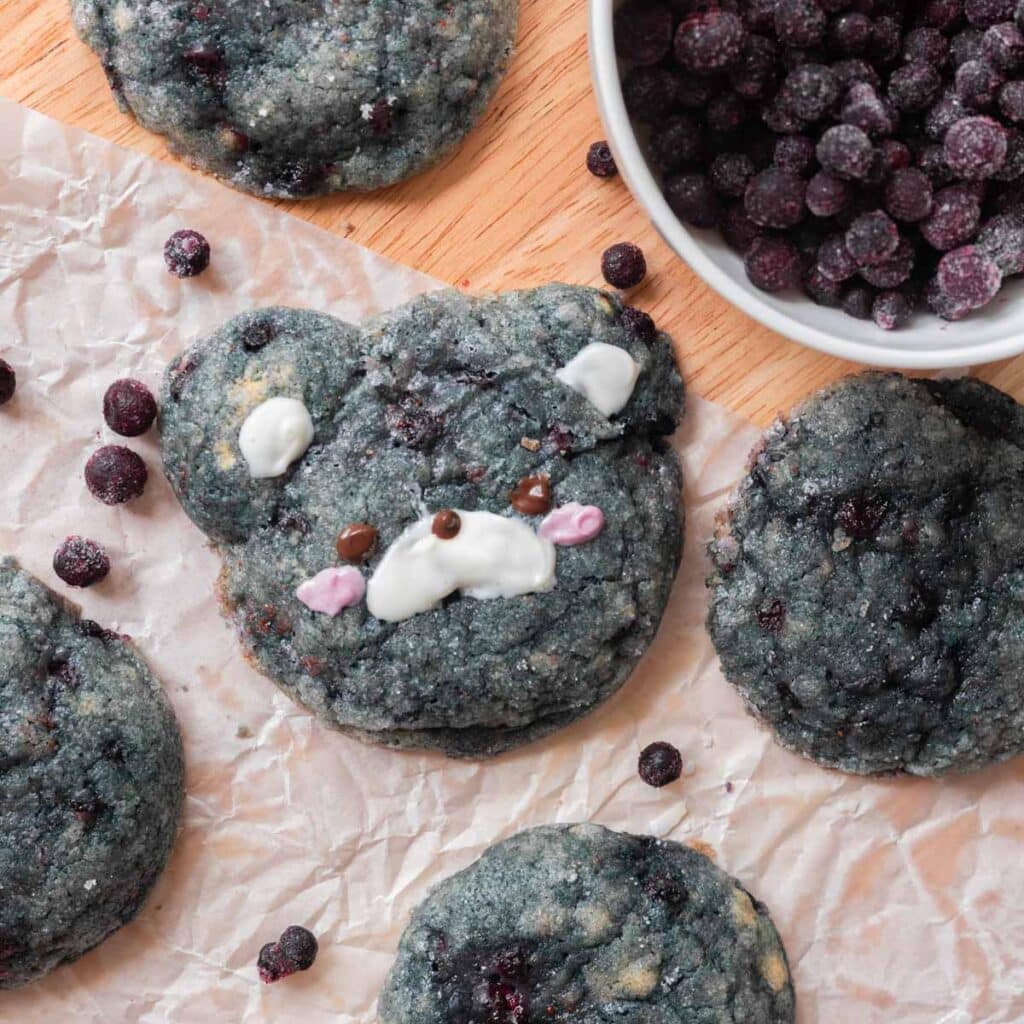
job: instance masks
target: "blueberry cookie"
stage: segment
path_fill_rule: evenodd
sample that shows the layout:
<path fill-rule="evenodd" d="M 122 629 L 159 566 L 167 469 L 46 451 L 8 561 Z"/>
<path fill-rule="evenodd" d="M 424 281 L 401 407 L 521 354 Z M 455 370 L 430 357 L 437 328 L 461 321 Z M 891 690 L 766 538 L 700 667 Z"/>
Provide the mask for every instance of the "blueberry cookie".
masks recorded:
<path fill-rule="evenodd" d="M 175 717 L 156 680 L 127 641 L 80 617 L 9 558 L 0 559 L 0 943 L 0 989 L 19 987 L 82 955 L 135 916 L 167 860 L 177 829 L 184 785 L 181 741 Z"/>
<path fill-rule="evenodd" d="M 643 313 L 593 289 L 556 285 L 479 299 L 451 292 L 424 296 L 357 329 L 322 315 L 287 309 L 263 310 L 237 318 L 170 364 L 162 393 L 161 431 L 165 471 L 189 515 L 220 547 L 224 558 L 221 597 L 254 664 L 327 724 L 394 747 L 427 747 L 466 757 L 492 754 L 542 736 L 580 717 L 622 685 L 654 636 L 679 561 L 682 525 L 680 468 L 666 441 L 681 413 L 682 387 L 668 340 Z"/>
<path fill-rule="evenodd" d="M 677 843 L 613 832 L 592 824 L 532 828 L 492 847 L 473 865 L 437 886 L 415 912 L 400 942 L 397 959 L 379 999 L 380 1024 L 539 1024 L 558 1020 L 578 1024 L 788 1024 L 794 1020 L 794 994 L 784 949 L 765 907 L 699 852 Z"/>
<path fill-rule="evenodd" d="M 820 763 L 849 772 L 932 775 L 980 768 L 1024 751 L 1024 411 L 1012 398 L 976 380 L 911 380 L 896 374 L 865 373 L 823 390 L 767 432 L 709 547 L 714 568 L 709 628 L 727 677 L 737 686 L 753 712 L 770 725 L 783 745 Z"/>
<path fill-rule="evenodd" d="M 481 116 L 502 76 L 514 43 L 518 12 L 517 0 L 332 0 L 276 0 L 273 4 L 239 0 L 71 0 L 77 33 L 98 53 L 120 106 L 147 128 L 165 136 L 174 150 L 236 188 L 262 195 L 297 198 L 353 189 L 374 189 L 397 182 L 425 169 L 460 142 Z"/>

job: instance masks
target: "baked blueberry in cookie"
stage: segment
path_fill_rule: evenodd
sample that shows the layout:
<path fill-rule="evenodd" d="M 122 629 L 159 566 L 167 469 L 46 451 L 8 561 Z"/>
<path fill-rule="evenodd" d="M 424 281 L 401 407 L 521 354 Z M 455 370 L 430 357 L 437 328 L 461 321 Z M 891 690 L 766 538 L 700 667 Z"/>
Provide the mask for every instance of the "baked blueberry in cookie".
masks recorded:
<path fill-rule="evenodd" d="M 556 285 L 477 299 L 452 292 L 428 295 L 355 328 L 323 314 L 274 308 L 240 316 L 170 364 L 162 393 L 161 430 L 165 470 L 188 515 L 219 545 L 225 561 L 220 594 L 253 664 L 329 725 L 390 746 L 433 748 L 464 757 L 493 754 L 554 731 L 584 714 L 622 685 L 654 636 L 678 564 L 682 529 L 679 466 L 667 443 L 681 413 L 682 387 L 668 339 L 626 312 L 618 299 L 589 288 Z"/>
<path fill-rule="evenodd" d="M 785 952 L 765 907 L 698 851 L 669 841 L 614 832 L 593 824 L 534 827 L 490 848 L 473 865 L 438 885 L 412 915 L 379 1001 L 380 1024 L 544 1024 L 548 1022 L 656 1024 L 790 1024 L 794 1019 L 794 995 Z"/>
<path fill-rule="evenodd" d="M 167 861 L 178 825 L 184 785 L 181 739 L 175 717 L 158 684 L 128 641 L 79 616 L 10 558 L 0 558 L 0 990 L 21 986 L 82 955 L 135 916 Z"/>
<path fill-rule="evenodd" d="M 896 374 L 868 373 L 846 379 L 814 396 L 767 432 L 723 517 L 710 551 L 714 567 L 709 627 L 726 675 L 783 745 L 820 763 L 849 772 L 931 775 L 976 769 L 1024 752 L 1024 410 L 1008 396 L 977 380 L 912 380 Z"/>
<path fill-rule="evenodd" d="M 262 195 L 297 198 L 390 185 L 427 168 L 458 144 L 480 118 L 500 82 L 516 38 L 518 0 L 401 0 L 274 0 L 273 4 L 246 0 L 70 0 L 77 32 L 99 56 L 118 104 L 150 130 L 165 136 L 172 148 L 198 166 L 236 188 Z"/>

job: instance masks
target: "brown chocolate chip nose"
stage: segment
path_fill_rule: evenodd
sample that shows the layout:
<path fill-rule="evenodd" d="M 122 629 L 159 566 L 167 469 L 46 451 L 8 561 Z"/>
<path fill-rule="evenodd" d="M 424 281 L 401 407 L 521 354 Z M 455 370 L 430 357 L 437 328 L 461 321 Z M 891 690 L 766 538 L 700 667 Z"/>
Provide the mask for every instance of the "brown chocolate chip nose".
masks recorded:
<path fill-rule="evenodd" d="M 370 524 L 362 523 L 350 523 L 339 532 L 336 542 L 336 549 L 340 558 L 345 561 L 355 563 L 363 560 L 376 543 L 378 535 L 377 529 Z"/>
<path fill-rule="evenodd" d="M 435 514 L 432 524 L 432 531 L 434 535 L 443 540 L 453 539 L 461 530 L 461 520 L 457 512 L 451 509 L 444 509 Z"/>
<path fill-rule="evenodd" d="M 516 510 L 526 515 L 538 515 L 547 513 L 550 509 L 552 504 L 552 495 L 549 474 L 543 473 L 524 477 L 509 494 L 509 501 Z"/>

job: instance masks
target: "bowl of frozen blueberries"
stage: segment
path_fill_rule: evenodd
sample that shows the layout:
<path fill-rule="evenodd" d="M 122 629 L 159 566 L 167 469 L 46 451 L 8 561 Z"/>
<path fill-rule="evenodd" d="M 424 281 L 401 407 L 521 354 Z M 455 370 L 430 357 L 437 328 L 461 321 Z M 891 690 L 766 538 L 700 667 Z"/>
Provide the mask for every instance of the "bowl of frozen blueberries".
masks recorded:
<path fill-rule="evenodd" d="M 1024 349 L 1024 0 L 590 0 L 590 51 L 597 97 L 615 164 L 667 243 L 718 292 L 756 319 L 794 340 L 841 357 L 878 365 L 920 368 L 967 366 L 1012 356 Z"/>

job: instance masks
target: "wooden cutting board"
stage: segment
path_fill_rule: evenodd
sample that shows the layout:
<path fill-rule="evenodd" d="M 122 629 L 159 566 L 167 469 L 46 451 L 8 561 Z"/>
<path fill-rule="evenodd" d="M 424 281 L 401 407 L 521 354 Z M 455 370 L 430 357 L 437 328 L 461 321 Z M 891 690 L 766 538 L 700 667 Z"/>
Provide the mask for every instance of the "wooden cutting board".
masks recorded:
<path fill-rule="evenodd" d="M 599 254 L 613 242 L 627 240 L 640 244 L 647 256 L 650 275 L 630 300 L 646 308 L 675 339 L 689 388 L 763 424 L 812 390 L 855 367 L 790 342 L 742 314 L 706 286 L 663 243 L 619 179 L 599 180 L 586 173 L 584 159 L 589 143 L 604 136 L 591 90 L 587 56 L 585 0 L 523 0 L 518 49 L 509 73 L 485 119 L 459 151 L 439 167 L 411 181 L 374 194 L 341 196 L 288 204 L 295 215 L 459 287 L 476 290 L 530 286 L 552 280 L 600 285 Z M 0 93 L 55 118 L 163 160 L 173 160 L 163 142 L 117 111 L 96 58 L 73 34 L 67 0 L 0 0 Z M 978 375 L 1024 400 L 1024 356 L 979 368 Z"/>

